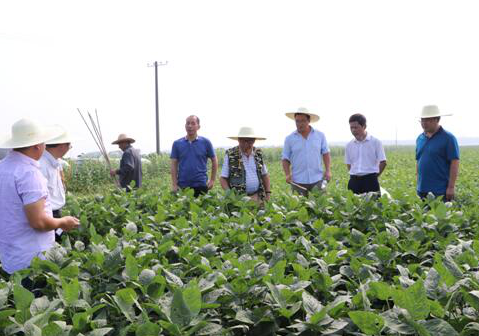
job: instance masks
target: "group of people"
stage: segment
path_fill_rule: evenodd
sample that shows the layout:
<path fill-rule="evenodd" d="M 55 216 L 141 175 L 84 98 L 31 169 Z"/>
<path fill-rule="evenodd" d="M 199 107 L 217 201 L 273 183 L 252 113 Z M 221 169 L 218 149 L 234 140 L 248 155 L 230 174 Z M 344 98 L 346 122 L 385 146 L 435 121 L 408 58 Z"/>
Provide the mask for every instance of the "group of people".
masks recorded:
<path fill-rule="evenodd" d="M 459 163 L 459 148 L 455 136 L 441 127 L 440 120 L 443 115 L 437 106 L 430 105 L 423 108 L 420 118 L 423 130 L 416 143 L 417 179 L 417 193 L 423 199 L 430 193 L 447 201 L 454 199 Z M 286 181 L 290 184 L 293 191 L 305 196 L 313 189 L 322 189 L 331 178 L 331 156 L 325 134 L 310 125 L 319 120 L 319 116 L 310 112 L 305 108 L 300 108 L 295 111 L 286 113 L 287 117 L 295 121 L 296 130 L 285 138 L 282 155 L 282 165 Z M 195 197 L 205 193 L 213 187 L 218 168 L 218 162 L 211 142 L 206 138 L 198 135 L 200 120 L 198 116 L 191 115 L 185 120 L 186 135 L 173 143 L 171 154 L 171 171 L 172 191 L 192 187 Z M 225 190 L 232 189 L 239 193 L 246 194 L 256 201 L 260 202 L 269 200 L 271 193 L 270 180 L 261 149 L 254 146 L 256 140 L 266 140 L 261 136 L 257 135 L 251 127 L 242 127 L 238 134 L 229 138 L 238 141 L 238 146 L 228 149 L 225 154 L 220 178 L 221 187 Z M 381 141 L 368 133 L 366 117 L 361 114 L 353 114 L 349 119 L 349 127 L 354 138 L 346 145 L 345 160 L 349 173 L 348 189 L 357 194 L 372 192 L 380 193 L 379 177 L 383 172 L 387 164 L 385 152 Z M 207 172 L 208 159 L 212 162 L 211 174 L 208 179 Z"/>
<path fill-rule="evenodd" d="M 13 124 L 11 134 L 0 143 L 0 148 L 11 149 L 0 164 L 0 259 L 3 270 L 9 274 L 29 267 L 33 257 L 44 258 L 43 252 L 49 250 L 62 232 L 77 228 L 80 224 L 77 218 L 70 216 L 62 216 L 61 210 L 65 203 L 65 187 L 60 159 L 71 149 L 72 138 L 61 126 L 46 128 L 30 120 L 23 119 Z M 302 107 L 295 111 L 286 113 L 286 117 L 294 120 L 297 129 L 285 138 L 282 156 L 282 166 L 286 180 L 294 191 L 306 196 L 314 189 L 322 189 L 327 181 L 331 180 L 331 157 L 325 134 L 310 125 L 319 120 L 319 116 Z M 440 126 L 441 114 L 437 106 L 425 106 L 420 117 L 423 131 L 416 140 L 417 177 L 417 193 L 424 199 L 429 193 L 448 201 L 454 198 L 459 165 L 459 147 L 455 137 Z M 173 143 L 171 154 L 171 190 L 190 188 L 194 190 L 195 197 L 206 193 L 214 186 L 218 170 L 218 161 L 211 141 L 199 135 L 200 120 L 197 115 L 187 117 L 185 127 L 186 135 Z M 271 194 L 270 179 L 261 149 L 254 146 L 256 140 L 266 140 L 250 127 L 242 127 L 237 134 L 228 138 L 238 141 L 238 145 L 226 151 L 219 180 L 222 188 L 246 195 L 258 203 L 269 201 Z M 350 176 L 347 188 L 357 194 L 381 191 L 378 178 L 386 167 L 386 157 L 381 141 L 369 134 L 365 116 L 361 114 L 353 114 L 349 119 L 350 130 L 354 138 L 346 145 L 345 160 Z M 126 189 L 142 187 L 142 172 L 141 155 L 132 145 L 136 140 L 121 133 L 114 142 L 123 152 L 119 169 L 109 171 L 112 177 L 118 176 L 120 186 Z M 211 173 L 208 177 L 208 160 L 211 160 Z"/>

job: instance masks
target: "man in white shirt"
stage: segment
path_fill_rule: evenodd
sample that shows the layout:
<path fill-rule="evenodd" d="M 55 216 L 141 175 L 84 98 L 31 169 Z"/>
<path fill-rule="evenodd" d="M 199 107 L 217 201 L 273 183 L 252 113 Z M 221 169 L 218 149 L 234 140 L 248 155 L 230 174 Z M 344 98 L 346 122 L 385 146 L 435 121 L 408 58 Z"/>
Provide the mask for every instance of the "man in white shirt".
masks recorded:
<path fill-rule="evenodd" d="M 46 142 L 46 149 L 39 161 L 40 163 L 40 168 L 42 173 L 47 180 L 47 185 L 54 218 L 62 218 L 61 210 L 64 206 L 66 201 L 65 198 L 65 188 L 62 176 L 63 176 L 63 166 L 61 161 L 64 155 L 68 152 L 71 147 L 71 139 L 68 133 L 62 128 L 58 126 L 59 129 L 63 132 L 62 135 L 52 140 Z M 60 238 L 62 231 L 57 229 L 55 239 L 58 242 L 62 240 Z"/>
<path fill-rule="evenodd" d="M 366 131 L 366 118 L 361 114 L 354 114 L 349 119 L 350 129 L 355 139 L 354 139 L 347 144 L 345 154 L 345 162 L 349 170 L 350 178 L 348 185 L 348 189 L 353 191 L 356 194 L 361 194 L 369 192 L 380 192 L 380 187 L 378 178 L 384 170 L 386 166 L 386 156 L 381 141 L 370 135 Z"/>

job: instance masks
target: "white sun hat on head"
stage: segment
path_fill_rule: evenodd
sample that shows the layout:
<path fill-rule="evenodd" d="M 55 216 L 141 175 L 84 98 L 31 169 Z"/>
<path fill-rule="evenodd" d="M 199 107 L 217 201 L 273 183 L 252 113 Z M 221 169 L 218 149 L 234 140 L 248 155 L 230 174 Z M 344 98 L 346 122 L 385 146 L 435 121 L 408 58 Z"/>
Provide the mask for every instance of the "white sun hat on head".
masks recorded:
<path fill-rule="evenodd" d="M 0 141 L 0 148 L 8 148 L 13 149 L 27 147 L 39 144 L 44 143 L 61 135 L 62 131 L 56 127 L 47 127 L 29 119 L 21 119 L 13 124 L 11 131 L 11 136 L 6 137 Z"/>
<path fill-rule="evenodd" d="M 444 116 L 450 116 L 453 114 L 447 114 L 441 113 L 437 105 L 428 105 L 423 107 L 420 118 L 430 118 Z"/>
<path fill-rule="evenodd" d="M 54 125 L 55 128 L 59 129 L 59 130 L 61 133 L 61 135 L 53 139 L 46 142 L 47 145 L 51 145 L 67 143 L 71 143 L 73 140 L 69 133 L 61 126 L 59 125 Z"/>
<path fill-rule="evenodd" d="M 284 113 L 289 118 L 293 120 L 295 120 L 295 114 L 305 114 L 310 116 L 310 122 L 317 122 L 320 118 L 319 116 L 313 113 L 310 113 L 308 109 L 304 107 L 299 107 L 296 111 Z"/>
<path fill-rule="evenodd" d="M 256 135 L 252 127 L 241 127 L 239 131 L 238 135 L 228 137 L 228 138 L 233 140 L 237 140 L 240 138 L 253 138 L 257 140 L 267 140 L 265 139 L 267 138 Z"/>

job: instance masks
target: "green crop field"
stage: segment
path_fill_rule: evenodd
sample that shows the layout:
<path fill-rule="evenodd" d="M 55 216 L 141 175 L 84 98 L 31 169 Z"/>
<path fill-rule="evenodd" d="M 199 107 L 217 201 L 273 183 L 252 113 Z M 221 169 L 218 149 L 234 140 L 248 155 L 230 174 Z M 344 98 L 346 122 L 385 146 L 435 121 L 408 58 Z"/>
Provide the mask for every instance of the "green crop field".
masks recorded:
<path fill-rule="evenodd" d="M 145 185 L 143 189 L 127 194 L 114 188 L 103 165 L 93 162 L 73 167 L 67 179 L 69 192 L 66 212 L 81 219 L 80 230 L 71 231 L 60 245 L 46 253 L 46 260 L 35 259 L 30 268 L 9 279 L 4 273 L 0 278 L 0 335 L 54 336 L 59 335 L 122 335 L 126 336 L 175 335 L 415 335 L 447 336 L 479 335 L 479 147 L 462 148 L 460 172 L 456 188 L 457 200 L 446 204 L 437 200 L 420 201 L 415 194 L 415 164 L 413 147 L 387 149 L 388 165 L 380 181 L 393 198 L 356 196 L 346 190 L 348 176 L 340 147 L 333 150 L 333 179 L 324 193 L 313 193 L 307 198 L 292 195 L 282 173 L 279 148 L 265 150 L 272 184 L 272 199 L 262 208 L 237 195 L 222 192 L 218 183 L 208 195 L 194 199 L 191 192 L 170 193 L 168 156 L 149 156 L 151 164 L 144 166 Z M 38 298 L 20 285 L 20 276 L 29 276 L 34 282 L 47 281 L 42 296 Z"/>

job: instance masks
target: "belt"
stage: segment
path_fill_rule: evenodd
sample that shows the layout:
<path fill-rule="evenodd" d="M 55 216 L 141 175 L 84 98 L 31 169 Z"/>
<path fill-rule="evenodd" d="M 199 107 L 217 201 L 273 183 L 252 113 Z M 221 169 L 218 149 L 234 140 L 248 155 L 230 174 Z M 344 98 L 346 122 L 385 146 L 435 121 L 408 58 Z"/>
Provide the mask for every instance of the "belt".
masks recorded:
<path fill-rule="evenodd" d="M 377 176 L 378 173 L 369 173 L 371 174 L 361 175 L 350 175 L 350 178 L 353 179 L 362 179 L 374 176 Z"/>

